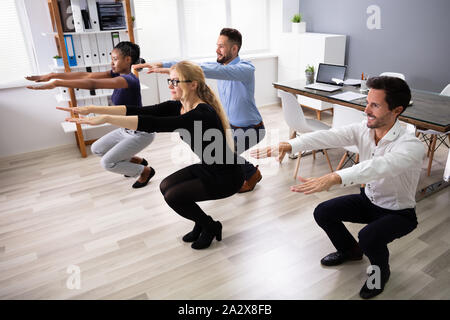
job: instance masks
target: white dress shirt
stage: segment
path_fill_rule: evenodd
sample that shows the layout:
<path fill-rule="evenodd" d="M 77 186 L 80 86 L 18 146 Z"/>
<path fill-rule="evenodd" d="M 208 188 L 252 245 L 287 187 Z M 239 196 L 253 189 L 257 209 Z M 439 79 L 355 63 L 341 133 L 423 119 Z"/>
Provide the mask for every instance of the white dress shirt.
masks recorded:
<path fill-rule="evenodd" d="M 312 150 L 356 145 L 359 151 L 360 163 L 348 168 L 343 169 L 335 172 L 341 177 L 343 186 L 358 184 L 366 184 L 365 193 L 372 203 L 380 207 L 393 210 L 398 210 L 416 207 L 415 196 L 425 154 L 425 148 L 421 141 L 403 128 L 398 120 L 383 138 L 375 145 L 374 129 L 367 128 L 366 121 L 342 127 L 308 133 L 288 141 L 292 147 L 292 154 L 302 150 Z"/>

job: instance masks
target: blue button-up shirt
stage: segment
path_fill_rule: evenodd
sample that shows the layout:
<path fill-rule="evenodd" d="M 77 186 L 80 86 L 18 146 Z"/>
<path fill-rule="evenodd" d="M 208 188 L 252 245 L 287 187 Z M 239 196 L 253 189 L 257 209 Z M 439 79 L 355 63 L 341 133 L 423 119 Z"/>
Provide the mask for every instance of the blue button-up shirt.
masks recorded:
<path fill-rule="evenodd" d="M 217 79 L 218 90 L 220 98 L 229 120 L 232 125 L 240 127 L 246 127 L 258 124 L 263 120 L 256 106 L 254 97 L 255 85 L 255 78 L 254 74 L 255 68 L 249 61 L 244 61 L 238 56 L 227 65 L 223 65 L 216 62 L 207 62 L 198 64 L 204 72 L 206 78 Z M 164 68 L 170 67 L 176 63 L 176 61 L 162 63 Z"/>

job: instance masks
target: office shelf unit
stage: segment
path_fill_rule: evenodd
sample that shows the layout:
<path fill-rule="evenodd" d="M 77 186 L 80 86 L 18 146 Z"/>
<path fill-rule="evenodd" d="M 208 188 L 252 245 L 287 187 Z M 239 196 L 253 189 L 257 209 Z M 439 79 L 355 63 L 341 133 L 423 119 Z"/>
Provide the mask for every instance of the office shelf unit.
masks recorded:
<path fill-rule="evenodd" d="M 57 0 L 47 0 L 51 19 L 54 27 L 53 37 L 54 36 L 58 53 L 63 58 L 64 68 L 55 68 L 54 71 L 65 72 L 71 72 L 71 70 L 75 70 L 87 67 L 102 67 L 110 65 L 108 64 L 97 64 L 99 63 L 85 64 L 82 66 L 70 66 L 66 48 L 64 36 L 70 35 L 74 36 L 100 34 L 111 34 L 115 32 L 126 35 L 126 39 L 134 43 L 135 41 L 132 18 L 130 0 L 121 0 L 124 6 L 126 25 L 126 29 L 78 32 L 64 32 L 59 8 Z M 84 138 L 83 130 L 91 128 L 91 126 L 69 123 L 63 123 L 62 126 L 65 132 L 74 132 L 77 144 L 82 157 L 87 157 L 86 146 L 91 144 L 96 140 L 91 140 L 85 141 Z M 58 102 L 66 101 L 70 107 L 76 107 L 78 101 L 86 100 L 87 97 L 76 96 L 74 88 L 67 88 L 69 95 L 67 99 L 58 94 L 56 97 Z M 106 97 L 112 94 L 109 92 L 105 92 L 95 97 Z M 72 113 L 72 116 L 78 116 Z"/>
<path fill-rule="evenodd" d="M 281 33 L 280 40 L 278 60 L 278 81 L 284 81 L 301 79 L 305 79 L 305 70 L 307 65 L 314 65 L 316 76 L 319 63 L 325 63 L 343 65 L 345 60 L 346 35 L 333 34 L 311 33 Z M 315 99 L 302 96 L 298 96 L 298 100 L 301 105 L 308 108 L 316 110 L 318 120 L 322 112 L 326 110 L 332 110 L 333 106 L 332 104 Z"/>

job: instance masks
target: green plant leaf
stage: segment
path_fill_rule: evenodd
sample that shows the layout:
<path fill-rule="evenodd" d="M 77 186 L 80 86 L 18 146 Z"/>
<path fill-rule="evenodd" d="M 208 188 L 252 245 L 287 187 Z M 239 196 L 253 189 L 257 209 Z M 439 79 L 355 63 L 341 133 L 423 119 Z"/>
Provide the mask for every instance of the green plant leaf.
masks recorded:
<path fill-rule="evenodd" d="M 314 66 L 308 65 L 307 66 L 305 70 L 305 72 L 312 73 L 314 73 Z"/>
<path fill-rule="evenodd" d="M 291 20 L 291 22 L 295 23 L 299 23 L 301 22 L 302 18 L 301 14 L 295 14 Z"/>

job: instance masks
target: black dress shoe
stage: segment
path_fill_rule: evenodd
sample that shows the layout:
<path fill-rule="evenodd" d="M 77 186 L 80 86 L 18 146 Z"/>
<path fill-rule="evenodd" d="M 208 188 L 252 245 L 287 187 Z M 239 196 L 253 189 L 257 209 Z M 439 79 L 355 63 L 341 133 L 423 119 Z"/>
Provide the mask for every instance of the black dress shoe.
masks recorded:
<path fill-rule="evenodd" d="M 148 165 L 148 161 L 147 163 L 146 159 L 143 158 L 140 164 L 144 166 L 147 166 Z M 126 177 L 130 177 L 132 176 L 124 175 Z"/>
<path fill-rule="evenodd" d="M 371 288 L 369 288 L 368 283 L 370 279 L 370 278 L 373 274 L 373 271 L 372 273 L 366 281 L 360 291 L 360 297 L 364 299 L 369 299 L 374 297 L 382 293 L 386 284 L 389 279 L 390 275 L 390 271 L 388 269 L 387 272 L 382 272 L 381 274 L 380 285 L 378 288 L 374 287 L 374 284 L 370 284 Z"/>
<path fill-rule="evenodd" d="M 145 182 L 141 183 L 142 182 L 137 181 L 131 186 L 134 188 L 141 188 L 147 185 L 149 181 L 155 174 L 155 170 L 151 167 L 150 168 L 150 173 L 148 177 Z"/>
<path fill-rule="evenodd" d="M 191 247 L 194 249 L 201 249 L 208 248 L 211 244 L 215 237 L 217 241 L 221 241 L 222 239 L 222 224 L 218 221 L 212 221 L 214 222 L 210 223 L 208 227 L 203 230 L 202 231 L 199 237 L 196 241 L 192 243 Z"/>
<path fill-rule="evenodd" d="M 198 240 L 202 230 L 201 226 L 197 223 L 196 222 L 192 231 L 183 236 L 182 240 L 185 242 L 193 242 L 197 240 Z"/>
<path fill-rule="evenodd" d="M 326 256 L 320 261 L 322 265 L 329 266 L 336 266 L 341 264 L 347 261 L 361 260 L 363 256 L 363 254 L 354 254 L 338 251 L 337 252 L 331 253 Z"/>

